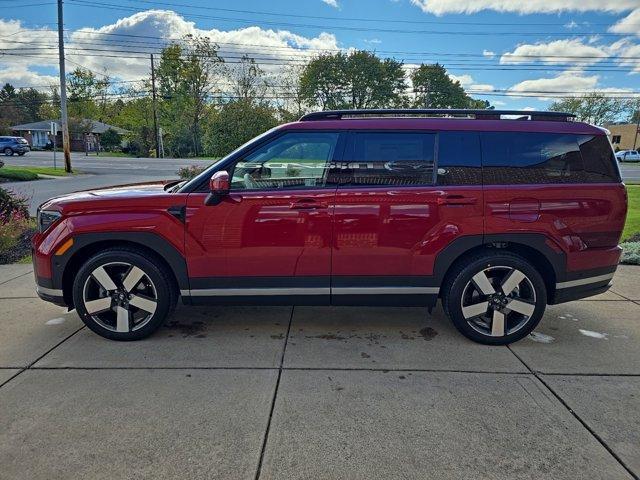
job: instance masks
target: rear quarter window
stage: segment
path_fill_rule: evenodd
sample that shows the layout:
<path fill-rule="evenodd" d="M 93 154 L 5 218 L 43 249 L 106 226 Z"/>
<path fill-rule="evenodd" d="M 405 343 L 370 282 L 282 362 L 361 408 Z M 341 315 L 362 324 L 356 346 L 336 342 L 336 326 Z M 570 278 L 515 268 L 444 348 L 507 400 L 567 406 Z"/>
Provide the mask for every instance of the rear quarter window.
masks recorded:
<path fill-rule="evenodd" d="M 614 155 L 607 138 L 603 136 L 590 136 L 567 134 L 511 132 L 486 132 L 481 134 L 483 178 L 485 184 L 546 184 L 611 182 L 619 180 Z"/>
<path fill-rule="evenodd" d="M 578 142 L 584 164 L 585 174 L 589 181 L 594 182 L 620 182 L 621 180 L 615 156 L 607 137 L 603 135 L 599 136 L 591 136 L 579 135 Z"/>

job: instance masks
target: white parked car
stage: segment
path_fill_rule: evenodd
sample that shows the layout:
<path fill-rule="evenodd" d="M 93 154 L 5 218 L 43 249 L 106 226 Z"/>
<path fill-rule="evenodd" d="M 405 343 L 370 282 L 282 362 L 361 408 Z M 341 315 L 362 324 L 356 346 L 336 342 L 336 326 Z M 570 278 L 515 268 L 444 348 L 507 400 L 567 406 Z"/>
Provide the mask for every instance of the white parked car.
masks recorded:
<path fill-rule="evenodd" d="M 640 162 L 640 153 L 635 150 L 622 150 L 614 154 L 619 162 Z"/>

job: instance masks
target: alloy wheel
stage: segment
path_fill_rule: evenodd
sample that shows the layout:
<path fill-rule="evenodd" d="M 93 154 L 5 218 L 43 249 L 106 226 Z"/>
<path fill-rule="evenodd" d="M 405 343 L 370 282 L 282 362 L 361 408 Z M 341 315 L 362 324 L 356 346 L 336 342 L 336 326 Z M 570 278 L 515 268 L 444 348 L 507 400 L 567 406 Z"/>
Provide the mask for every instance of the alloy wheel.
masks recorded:
<path fill-rule="evenodd" d="M 536 293 L 532 282 L 523 272 L 515 268 L 506 266 L 491 266 L 475 274 L 464 288 L 461 302 L 462 314 L 469 326 L 481 334 L 494 337 L 500 337 L 512 334 L 524 327 L 533 315 L 536 307 Z"/>
<path fill-rule="evenodd" d="M 93 320 L 101 326 L 115 332 L 124 333 L 138 330 L 146 325 L 152 318 L 156 310 L 158 301 L 157 289 L 151 279 L 143 270 L 136 266 L 125 262 L 110 262 L 102 265 L 94 269 L 85 282 L 83 289 L 83 295 L 84 307 Z"/>

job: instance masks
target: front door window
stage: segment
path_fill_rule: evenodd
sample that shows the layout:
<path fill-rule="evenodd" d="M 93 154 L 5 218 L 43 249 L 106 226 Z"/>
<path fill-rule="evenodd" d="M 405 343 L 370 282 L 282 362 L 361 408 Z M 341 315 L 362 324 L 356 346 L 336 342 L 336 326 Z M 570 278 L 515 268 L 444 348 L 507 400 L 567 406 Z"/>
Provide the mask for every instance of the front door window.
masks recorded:
<path fill-rule="evenodd" d="M 334 132 L 328 133 L 321 132 L 301 133 L 294 132 L 288 133 L 261 147 L 237 163 L 233 171 L 231 190 L 309 189 L 322 188 L 327 184 L 328 173 L 338 139 L 339 134 Z"/>

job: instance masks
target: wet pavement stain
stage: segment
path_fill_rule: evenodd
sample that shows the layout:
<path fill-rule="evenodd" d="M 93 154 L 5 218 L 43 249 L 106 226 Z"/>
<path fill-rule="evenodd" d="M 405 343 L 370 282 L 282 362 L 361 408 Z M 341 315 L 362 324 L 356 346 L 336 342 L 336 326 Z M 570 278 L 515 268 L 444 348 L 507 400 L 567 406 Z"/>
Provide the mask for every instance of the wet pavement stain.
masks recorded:
<path fill-rule="evenodd" d="M 427 341 L 430 341 L 438 335 L 437 331 L 430 327 L 425 327 L 419 331 L 420 335 Z"/>
<path fill-rule="evenodd" d="M 364 352 L 361 352 L 361 357 L 364 358 L 370 358 L 370 355 Z"/>
<path fill-rule="evenodd" d="M 284 337 L 284 336 L 281 332 L 280 334 L 274 335 L 270 335 L 270 338 L 280 340 L 278 339 L 283 339 Z"/>
<path fill-rule="evenodd" d="M 177 332 L 183 336 L 183 338 L 194 336 L 197 338 L 203 338 L 207 336 L 202 333 L 206 327 L 204 322 L 198 321 L 187 324 L 176 321 L 172 321 L 164 325 L 165 329 L 173 332 Z M 174 335 L 170 333 L 166 336 L 172 337 Z"/>

